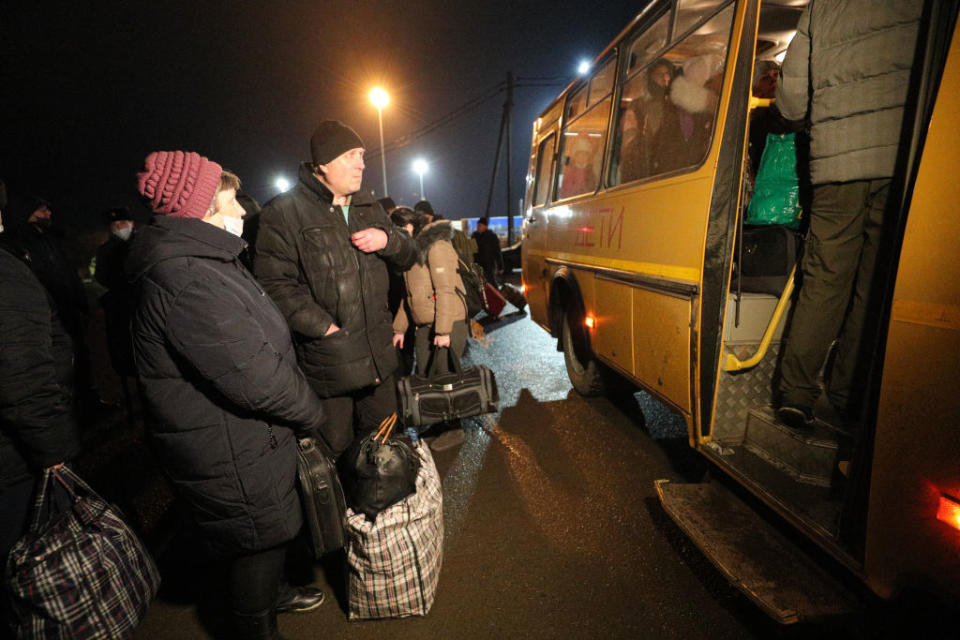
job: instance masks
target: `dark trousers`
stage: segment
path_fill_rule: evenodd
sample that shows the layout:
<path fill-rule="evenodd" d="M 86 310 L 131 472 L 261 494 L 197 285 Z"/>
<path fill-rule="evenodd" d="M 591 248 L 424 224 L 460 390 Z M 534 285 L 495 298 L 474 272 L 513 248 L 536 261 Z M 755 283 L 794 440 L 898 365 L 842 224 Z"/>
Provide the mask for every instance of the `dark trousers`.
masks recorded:
<path fill-rule="evenodd" d="M 866 316 L 868 296 L 872 282 L 883 216 L 891 179 L 877 179 L 814 186 L 809 230 L 802 262 L 802 279 L 782 358 L 779 390 L 782 404 L 812 409 L 820 393 L 818 375 L 833 341 L 839 339 L 831 370 L 827 374 L 827 395 L 834 407 L 848 413 L 856 403 L 850 396 Z"/>
<path fill-rule="evenodd" d="M 234 558 L 230 564 L 228 574 L 228 584 L 231 606 L 234 613 L 244 615 L 252 615 L 272 610 L 276 603 L 283 575 L 287 544 L 277 547 L 251 553 Z"/>
<path fill-rule="evenodd" d="M 432 325 L 417 326 L 415 337 L 416 365 L 418 375 L 425 376 L 434 350 L 433 340 L 436 335 Z M 450 335 L 451 342 L 450 347 L 458 359 L 463 355 L 467 338 L 466 321 L 457 321 L 453 325 Z M 449 362 L 446 360 L 439 363 L 439 373 L 445 373 L 449 371 Z"/>
<path fill-rule="evenodd" d="M 382 420 L 397 411 L 396 385 L 392 374 L 377 385 L 367 387 L 344 396 L 320 399 L 328 421 L 328 428 L 326 432 L 333 441 L 329 442 L 335 456 L 341 454 L 357 436 L 377 429 Z"/>

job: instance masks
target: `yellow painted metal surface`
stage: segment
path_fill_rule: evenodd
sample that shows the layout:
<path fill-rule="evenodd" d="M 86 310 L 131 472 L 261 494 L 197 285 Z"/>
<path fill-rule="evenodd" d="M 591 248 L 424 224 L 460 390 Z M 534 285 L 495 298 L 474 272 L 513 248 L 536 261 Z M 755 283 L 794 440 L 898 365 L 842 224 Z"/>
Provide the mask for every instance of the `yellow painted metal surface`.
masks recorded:
<path fill-rule="evenodd" d="M 880 594 L 893 593 L 913 576 L 924 576 L 924 586 L 938 588 L 960 599 L 960 532 L 935 518 L 941 492 L 960 498 L 960 268 L 957 252 L 960 242 L 956 203 L 960 202 L 959 159 L 960 133 L 960 26 L 957 26 L 927 136 L 907 222 L 895 290 L 886 348 L 871 480 L 865 564 L 868 583 Z"/>
<path fill-rule="evenodd" d="M 633 333 L 631 308 L 632 304 L 631 288 L 618 283 L 594 277 L 595 301 L 603 311 L 594 312 L 596 320 L 591 339 L 591 343 L 596 353 L 622 371 L 633 374 Z M 588 314 L 592 311 L 588 308 Z"/>
<path fill-rule="evenodd" d="M 691 300 L 661 295 L 644 289 L 633 289 L 633 321 L 635 334 L 633 367 L 635 376 L 683 411 L 689 413 L 691 397 L 689 383 L 690 361 L 690 334 Z"/>

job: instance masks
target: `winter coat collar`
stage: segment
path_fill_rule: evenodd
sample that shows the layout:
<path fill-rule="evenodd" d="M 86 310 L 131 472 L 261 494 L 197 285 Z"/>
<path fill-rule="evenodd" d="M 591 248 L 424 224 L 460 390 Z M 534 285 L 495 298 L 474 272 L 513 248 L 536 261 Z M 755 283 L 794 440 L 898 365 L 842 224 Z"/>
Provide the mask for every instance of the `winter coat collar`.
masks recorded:
<path fill-rule="evenodd" d="M 445 240 L 452 241 L 454 234 L 454 230 L 448 221 L 441 220 L 433 222 L 424 227 L 414 240 L 417 251 L 417 260 L 420 265 L 426 264 L 430 247 L 436 242 L 440 240 Z"/>
<path fill-rule="evenodd" d="M 126 264 L 128 279 L 132 282 L 136 281 L 155 265 L 167 259 L 186 257 L 197 257 L 229 262 L 236 260 L 242 250 L 247 246 L 243 239 L 199 219 L 164 216 L 155 216 L 149 225 L 139 230 L 131 241 L 130 251 Z"/>
<path fill-rule="evenodd" d="M 306 162 L 302 162 L 299 169 L 298 176 L 300 187 L 310 194 L 326 203 L 332 203 L 333 199 L 333 195 L 329 188 L 317 178 L 310 163 Z M 351 206 L 358 205 L 368 205 L 373 202 L 373 198 L 361 191 L 359 191 L 351 195 L 349 203 Z"/>

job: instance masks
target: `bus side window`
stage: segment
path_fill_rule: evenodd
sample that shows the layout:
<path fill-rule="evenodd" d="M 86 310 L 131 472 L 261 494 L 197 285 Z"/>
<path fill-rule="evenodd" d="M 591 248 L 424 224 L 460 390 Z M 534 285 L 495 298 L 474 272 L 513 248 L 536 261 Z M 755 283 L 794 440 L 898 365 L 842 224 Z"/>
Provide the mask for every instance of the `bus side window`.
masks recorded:
<path fill-rule="evenodd" d="M 697 165 L 705 155 L 712 137 L 716 111 L 733 16 L 733 6 L 730 5 L 641 70 L 636 72 L 624 83 L 619 105 L 610 184 L 614 185 Z"/>
<path fill-rule="evenodd" d="M 537 155 L 536 182 L 535 187 L 535 205 L 542 205 L 546 203 L 549 197 L 551 179 L 553 172 L 553 158 L 556 140 L 556 135 L 551 135 L 540 143 Z"/>
<path fill-rule="evenodd" d="M 587 85 L 571 98 L 570 104 L 583 105 L 582 96 L 589 90 L 589 106 L 583 114 L 565 121 L 561 143 L 561 165 L 558 180 L 558 198 L 564 198 L 594 191 L 598 188 L 611 102 L 611 94 L 617 58 L 610 58 L 603 63 Z"/>

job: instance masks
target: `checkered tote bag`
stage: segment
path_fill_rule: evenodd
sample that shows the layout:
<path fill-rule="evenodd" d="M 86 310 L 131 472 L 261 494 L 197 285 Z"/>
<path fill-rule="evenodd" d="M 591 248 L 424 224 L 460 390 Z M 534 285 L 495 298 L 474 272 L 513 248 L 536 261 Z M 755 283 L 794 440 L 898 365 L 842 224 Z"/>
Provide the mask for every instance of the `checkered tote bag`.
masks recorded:
<path fill-rule="evenodd" d="M 46 471 L 35 502 L 32 526 L 26 535 L 16 543 L 8 558 L 7 567 L 8 586 L 13 595 L 16 618 L 14 625 L 17 638 L 54 639 L 78 638 L 111 640 L 131 637 L 157 591 L 160 581 L 158 569 L 142 543 L 115 510 L 69 469 L 62 467 Z M 52 492 L 54 481 L 61 483 L 70 494 L 73 503 L 69 509 L 43 521 L 44 504 Z"/>
<path fill-rule="evenodd" d="M 442 562 L 444 528 L 443 523 L 441 481 L 429 449 L 421 440 L 414 445 L 422 463 L 416 481 L 416 492 L 380 512 L 373 523 L 365 515 L 348 509 L 347 535 L 348 539 L 347 551 L 349 568 L 349 620 L 404 617 L 427 614 L 434 600 Z"/>

